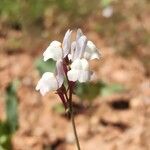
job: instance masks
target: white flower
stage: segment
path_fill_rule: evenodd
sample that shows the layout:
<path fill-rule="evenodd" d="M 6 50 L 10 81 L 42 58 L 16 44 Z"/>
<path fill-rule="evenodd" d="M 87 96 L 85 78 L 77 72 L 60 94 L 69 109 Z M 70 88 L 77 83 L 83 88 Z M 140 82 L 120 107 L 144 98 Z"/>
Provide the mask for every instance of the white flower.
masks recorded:
<path fill-rule="evenodd" d="M 70 81 L 74 81 L 74 82 L 78 80 L 80 82 L 86 82 L 90 80 L 92 73 L 89 69 L 89 64 L 87 60 L 83 58 L 82 59 L 78 59 L 74 60 L 72 64 L 71 65 L 71 70 L 69 70 L 67 74 L 68 78 Z"/>
<path fill-rule="evenodd" d="M 77 40 L 73 42 L 71 46 L 71 54 L 69 55 L 68 56 L 71 61 L 72 59 L 71 70 L 69 70 L 67 74 L 70 81 L 74 81 L 74 82 L 78 80 L 80 82 L 86 82 L 90 80 L 91 78 L 92 72 L 90 70 L 88 60 L 97 59 L 99 59 L 100 55 L 96 47 L 92 41 L 88 41 L 86 36 L 84 35 L 80 29 L 78 29 L 76 39 Z"/>
<path fill-rule="evenodd" d="M 38 83 L 36 87 L 36 90 L 40 90 L 40 93 L 44 96 L 47 92 L 57 90 L 59 86 L 58 87 L 58 82 L 55 75 L 53 74 L 55 73 L 49 72 L 45 72 L 42 76 Z"/>
<path fill-rule="evenodd" d="M 64 58 L 65 57 L 67 56 L 70 51 L 71 47 L 71 35 L 72 31 L 68 30 L 65 35 L 63 41 L 62 45 L 59 41 L 52 41 L 48 47 L 43 54 L 44 58 L 44 61 L 46 61 L 51 58 L 56 61 L 57 61 Z"/>
<path fill-rule="evenodd" d="M 100 54 L 97 48 L 93 42 L 86 39 L 88 38 L 82 33 L 81 29 L 79 29 L 77 30 L 76 41 L 73 42 L 71 46 L 71 54 L 68 55 L 68 56 L 70 60 L 74 60 L 78 58 L 84 58 L 88 60 L 97 59 L 101 58 L 100 57 Z"/>
<path fill-rule="evenodd" d="M 105 8 L 104 8 L 102 12 L 102 16 L 108 18 L 112 16 L 113 14 L 113 7 L 109 6 Z"/>
<path fill-rule="evenodd" d="M 101 58 L 100 57 L 100 54 L 97 49 L 95 45 L 92 41 L 88 41 L 87 44 L 85 51 L 83 55 L 85 55 L 83 57 L 88 60 L 97 59 Z"/>
<path fill-rule="evenodd" d="M 51 72 L 45 72 L 42 76 L 40 80 L 39 79 L 38 83 L 36 87 L 36 90 L 40 90 L 40 93 L 44 96 L 47 92 L 52 91 L 54 91 L 58 89 L 62 86 L 64 79 L 64 74 L 62 66 L 62 62 L 60 61 L 59 60 L 56 64 L 57 69 L 56 70 L 56 74 L 55 74 Z"/>
<path fill-rule="evenodd" d="M 57 41 L 55 41 L 51 42 L 51 43 L 44 53 L 43 52 L 44 60 L 45 61 L 46 61 L 51 58 L 55 60 L 56 61 L 60 59 L 61 59 L 63 54 L 62 53 L 61 43 Z"/>
<path fill-rule="evenodd" d="M 87 39 L 87 37 L 82 33 L 81 28 L 77 30 L 76 40 L 71 43 L 71 35 L 72 31 L 68 30 L 65 35 L 62 44 L 58 41 L 52 41 L 48 47 L 43 54 L 44 58 L 44 62 L 51 58 L 56 61 L 56 69 L 55 73 L 49 72 L 44 73 L 40 80 L 39 81 L 36 87 L 36 90 L 40 90 L 40 93 L 43 95 L 50 91 L 57 91 L 61 90 L 64 80 L 64 76 L 68 77 L 69 81 L 71 81 L 76 82 L 74 81 L 85 82 L 90 81 L 93 73 L 90 70 L 89 64 L 88 61 L 94 59 L 99 59 L 100 55 L 97 48 L 93 42 Z M 65 58 L 69 58 L 70 62 L 69 60 Z M 70 84 L 70 82 L 67 83 Z M 68 69 L 71 68 L 70 70 Z"/>

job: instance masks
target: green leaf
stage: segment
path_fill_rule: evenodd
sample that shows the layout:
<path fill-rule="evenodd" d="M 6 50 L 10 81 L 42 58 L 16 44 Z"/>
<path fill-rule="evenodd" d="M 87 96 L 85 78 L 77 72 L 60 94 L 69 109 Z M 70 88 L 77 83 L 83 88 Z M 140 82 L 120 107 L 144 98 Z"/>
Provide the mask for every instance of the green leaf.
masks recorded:
<path fill-rule="evenodd" d="M 8 122 L 4 121 L 6 122 L 0 122 L 0 150 L 6 150 L 11 149 L 11 133 L 10 128 Z"/>
<path fill-rule="evenodd" d="M 10 83 L 6 90 L 6 110 L 7 122 L 9 126 L 12 133 L 18 128 L 18 100 L 16 92 L 18 86 L 18 82 L 19 81 L 15 80 L 11 83 Z"/>
<path fill-rule="evenodd" d="M 5 122 L 0 122 L 0 136 L 3 135 L 8 134 L 6 135 L 10 134 L 10 129 L 8 124 L 5 120 Z"/>
<path fill-rule="evenodd" d="M 61 104 L 57 104 L 53 106 L 53 110 L 59 114 L 63 114 L 65 111 L 64 106 Z"/>
<path fill-rule="evenodd" d="M 81 98 L 81 100 L 87 100 L 91 101 L 97 97 L 98 96 L 108 96 L 114 93 L 116 93 L 124 91 L 124 89 L 122 85 L 118 84 L 108 84 L 101 81 L 100 81 L 96 83 L 77 83 L 77 85 L 75 89 L 75 94 Z"/>
<path fill-rule="evenodd" d="M 104 85 L 104 83 L 100 82 L 95 83 L 91 83 L 87 82 L 89 83 L 77 83 L 76 89 L 75 90 L 75 94 L 81 98 L 81 99 L 92 100 L 98 96 L 100 92 L 100 90 Z"/>
<path fill-rule="evenodd" d="M 106 7 L 110 5 L 112 1 L 113 0 L 101 0 L 101 3 L 102 7 Z"/>
<path fill-rule="evenodd" d="M 122 85 L 118 84 L 109 84 L 111 85 L 107 85 L 102 88 L 100 93 L 101 93 L 102 96 L 108 96 L 113 94 L 114 93 L 119 93 L 124 91 L 124 89 Z"/>
<path fill-rule="evenodd" d="M 19 80 L 15 80 L 11 82 L 8 86 L 6 90 L 6 99 L 5 103 L 6 101 L 5 107 L 6 105 L 6 120 L 2 122 L 0 122 L 0 150 L 8 150 L 12 149 L 11 140 L 12 135 L 16 130 L 18 127 L 18 109 L 17 111 L 18 105 L 18 100 L 16 92 L 18 87 L 19 82 L 17 81 Z"/>
<path fill-rule="evenodd" d="M 39 58 L 35 61 L 35 65 L 40 74 L 41 75 L 46 72 L 54 72 L 55 70 L 55 68 L 56 62 L 51 59 L 50 59 L 45 62 L 44 63 L 43 58 Z"/>

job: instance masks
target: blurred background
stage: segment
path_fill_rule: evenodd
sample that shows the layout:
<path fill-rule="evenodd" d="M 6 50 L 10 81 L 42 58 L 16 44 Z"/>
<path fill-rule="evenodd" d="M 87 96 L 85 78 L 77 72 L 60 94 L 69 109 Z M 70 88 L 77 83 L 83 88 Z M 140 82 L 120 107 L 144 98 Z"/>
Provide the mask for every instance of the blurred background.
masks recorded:
<path fill-rule="evenodd" d="M 91 66 L 92 70 L 96 72 L 95 79 L 92 83 L 77 84 L 75 89 L 74 104 L 76 123 L 82 150 L 150 150 L 150 145 L 149 141 L 150 137 L 150 49 L 150 1 L 148 0 L 52 0 L 0 0 L 0 150 L 75 150 L 76 147 L 71 125 L 65 114 L 64 108 L 56 94 L 52 92 L 43 97 L 39 93 L 35 91 L 35 87 L 42 74 L 46 71 L 54 71 L 55 63 L 51 60 L 45 63 L 42 58 L 42 54 L 52 40 L 57 40 L 62 41 L 64 34 L 69 28 L 75 30 L 81 28 L 87 37 L 97 45 L 102 55 L 100 61 L 92 61 Z"/>

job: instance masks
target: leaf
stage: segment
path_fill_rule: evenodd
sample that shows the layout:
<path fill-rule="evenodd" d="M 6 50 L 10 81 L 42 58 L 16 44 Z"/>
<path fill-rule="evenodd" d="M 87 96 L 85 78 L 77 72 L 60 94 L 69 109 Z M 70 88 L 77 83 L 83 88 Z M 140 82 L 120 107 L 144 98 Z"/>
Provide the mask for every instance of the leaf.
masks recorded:
<path fill-rule="evenodd" d="M 8 86 L 6 90 L 6 105 L 5 103 L 6 109 L 6 120 L 2 122 L 0 122 L 0 150 L 5 150 L 12 149 L 11 140 L 12 134 L 17 130 L 18 126 L 18 100 L 16 92 L 18 87 L 18 82 L 19 84 L 18 80 L 15 80 L 11 82 Z"/>
<path fill-rule="evenodd" d="M 10 83 L 6 90 L 6 110 L 7 122 L 10 128 L 10 131 L 13 133 L 18 127 L 18 100 L 16 92 L 18 86 L 18 82 L 19 81 L 15 80 L 11 83 Z"/>
<path fill-rule="evenodd" d="M 57 104 L 53 106 L 53 110 L 59 114 L 63 114 L 65 111 L 64 106 L 61 104 Z"/>
<path fill-rule="evenodd" d="M 114 93 L 116 93 L 124 91 L 124 89 L 122 85 L 118 84 L 108 84 L 101 81 L 100 81 L 96 83 L 77 83 L 77 85 L 75 89 L 75 94 L 81 98 L 81 100 L 88 100 L 90 101 L 94 100 L 97 96 L 108 96 Z"/>
<path fill-rule="evenodd" d="M 100 89 L 104 86 L 104 83 L 100 82 L 96 82 L 98 83 L 77 83 L 76 89 L 75 90 L 75 94 L 81 98 L 82 99 L 92 100 L 96 98 L 99 94 L 100 93 Z"/>
<path fill-rule="evenodd" d="M 106 7 L 110 5 L 112 1 L 113 0 L 101 0 L 101 3 L 102 7 Z"/>
<path fill-rule="evenodd" d="M 122 85 L 118 84 L 109 84 L 111 85 L 107 85 L 102 88 L 100 93 L 101 93 L 102 96 L 108 96 L 113 94 L 114 93 L 119 93 L 123 91 L 124 91 L 124 89 Z"/>
<path fill-rule="evenodd" d="M 10 134 L 10 131 L 8 123 L 6 121 L 4 122 L 0 122 L 0 136 L 5 134 L 9 135 L 7 134 Z"/>
<path fill-rule="evenodd" d="M 42 58 L 38 58 L 35 63 L 35 65 L 40 74 L 41 75 L 46 72 L 54 72 L 55 70 L 55 68 L 56 62 L 51 59 L 50 59 L 45 62 L 44 62 Z"/>
<path fill-rule="evenodd" d="M 15 80 L 9 84 L 6 90 L 6 105 L 5 103 L 6 109 L 6 120 L 4 122 L 0 122 L 0 150 L 5 150 L 12 149 L 11 140 L 12 134 L 17 130 L 18 126 L 18 110 L 17 112 L 18 105 L 18 101 L 16 91 L 18 86 L 18 82 L 19 81 Z"/>
<path fill-rule="evenodd" d="M 9 122 L 4 121 L 6 122 L 0 122 L 0 150 L 6 150 L 11 149 L 11 134 L 10 129 L 8 123 Z"/>

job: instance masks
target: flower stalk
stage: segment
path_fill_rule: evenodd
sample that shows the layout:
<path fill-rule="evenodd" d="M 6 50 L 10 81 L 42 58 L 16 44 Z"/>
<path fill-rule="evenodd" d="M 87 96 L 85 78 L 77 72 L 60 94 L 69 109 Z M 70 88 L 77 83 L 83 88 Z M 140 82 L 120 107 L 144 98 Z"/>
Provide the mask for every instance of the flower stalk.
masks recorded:
<path fill-rule="evenodd" d="M 69 93 L 69 101 L 68 99 L 69 105 L 69 112 L 72 125 L 75 138 L 77 147 L 78 150 L 82 150 L 80 149 L 80 145 L 78 137 L 75 123 L 74 114 L 73 108 L 72 97 L 72 88 L 71 86 Z"/>

